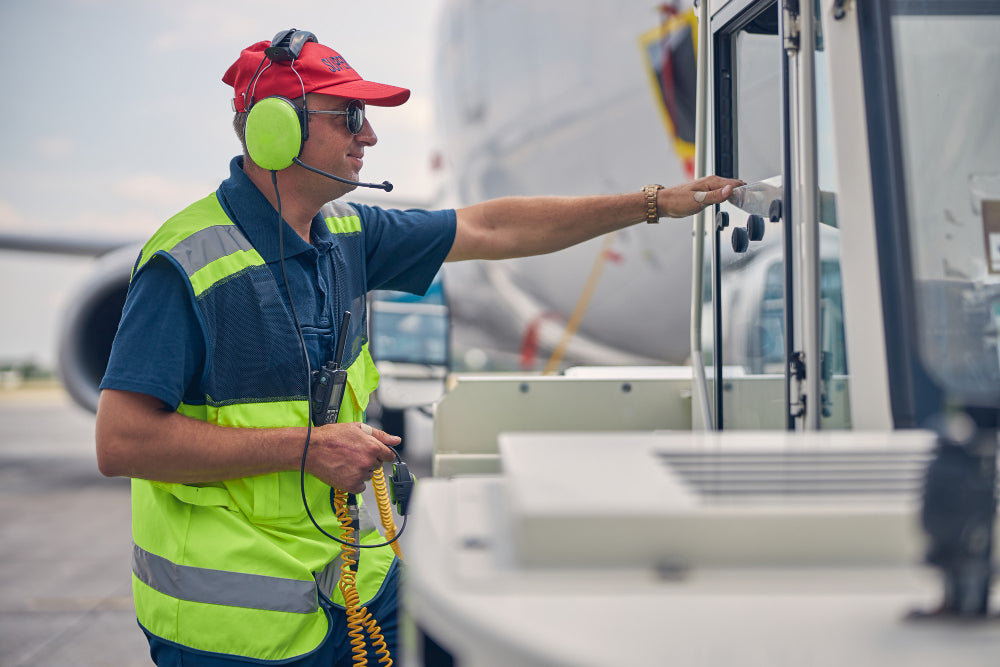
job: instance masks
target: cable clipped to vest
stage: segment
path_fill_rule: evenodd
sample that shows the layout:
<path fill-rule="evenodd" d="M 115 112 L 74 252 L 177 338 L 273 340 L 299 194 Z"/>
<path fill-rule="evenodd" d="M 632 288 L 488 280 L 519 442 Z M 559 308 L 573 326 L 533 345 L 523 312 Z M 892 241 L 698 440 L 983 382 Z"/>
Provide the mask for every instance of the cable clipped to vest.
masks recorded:
<path fill-rule="evenodd" d="M 285 264 L 280 194 L 278 190 L 276 172 L 271 171 L 277 205 L 280 265 L 292 315 L 307 371 L 307 396 L 309 411 L 306 436 L 300 466 L 300 493 L 305 511 L 315 528 L 322 534 L 341 545 L 341 575 L 337 586 L 345 599 L 345 610 L 354 664 L 359 667 L 367 666 L 366 631 L 381 666 L 389 667 L 393 664 L 388 648 L 377 622 L 365 607 L 361 607 L 356 585 L 356 569 L 361 548 L 391 546 L 397 556 L 402 557 L 397 541 L 406 527 L 406 506 L 413 480 L 395 449 L 391 448 L 396 460 L 393 467 L 393 499 L 403 517 L 403 522 L 397 534 L 391 512 L 382 467 L 372 472 L 372 482 L 387 540 L 378 544 L 361 544 L 357 528 L 357 505 L 348 503 L 346 491 L 331 488 L 333 509 L 341 527 L 343 539 L 334 536 L 320 526 L 310 509 L 305 488 L 306 464 L 313 423 L 319 426 L 337 421 L 346 381 L 346 370 L 342 368 L 343 354 L 351 313 L 345 312 L 333 361 L 313 374 L 307 348 L 295 307 Z M 314 386 L 319 400 L 313 405 Z"/>
<path fill-rule="evenodd" d="M 315 379 L 309 359 L 308 351 L 296 311 L 285 264 L 280 192 L 277 183 L 277 172 L 272 170 L 271 179 L 275 194 L 278 220 L 278 246 L 282 276 L 288 297 L 291 314 L 296 330 L 307 372 L 307 399 L 311 416 L 306 425 L 307 431 L 300 463 L 300 493 L 304 508 L 311 522 L 320 533 L 339 544 L 357 548 L 376 548 L 394 545 L 406 528 L 406 515 L 397 533 L 390 516 L 387 526 L 385 516 L 382 517 L 387 533 L 388 540 L 377 544 L 363 544 L 346 541 L 333 535 L 320 526 L 309 507 L 305 486 L 306 465 L 313 421 L 318 418 L 317 425 L 323 424 L 333 408 L 338 416 L 340 402 L 329 395 L 325 398 L 328 404 L 321 410 L 313 411 L 313 385 L 315 380 L 318 386 L 322 384 L 321 379 L 326 367 L 317 372 Z M 329 377 L 331 394 L 335 385 L 338 370 L 342 371 L 346 382 L 346 371 L 332 367 Z M 342 355 L 343 346 L 346 336 L 343 325 L 337 354 Z M 394 469 L 401 464 L 405 468 L 396 450 L 390 447 L 396 458 Z M 384 480 L 380 468 L 373 472 L 373 486 L 376 474 L 382 477 L 384 491 Z M 349 322 L 349 314 L 345 312 L 345 322 Z M 388 536 L 391 524 L 393 534 Z M 399 547 L 393 547 L 397 554 Z M 331 408 L 332 403 L 336 404 Z"/>

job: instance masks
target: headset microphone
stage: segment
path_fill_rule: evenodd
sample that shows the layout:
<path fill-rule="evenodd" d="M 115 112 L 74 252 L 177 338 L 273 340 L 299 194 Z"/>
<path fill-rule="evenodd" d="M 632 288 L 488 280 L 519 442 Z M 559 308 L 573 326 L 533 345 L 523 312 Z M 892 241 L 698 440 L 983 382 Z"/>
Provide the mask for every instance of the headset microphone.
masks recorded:
<path fill-rule="evenodd" d="M 392 192 L 394 185 L 387 181 L 383 181 L 381 184 L 375 183 L 367 183 L 346 179 L 308 165 L 303 162 L 296 156 L 292 162 L 307 170 L 337 181 L 351 185 L 369 188 L 381 189 L 387 192 Z"/>

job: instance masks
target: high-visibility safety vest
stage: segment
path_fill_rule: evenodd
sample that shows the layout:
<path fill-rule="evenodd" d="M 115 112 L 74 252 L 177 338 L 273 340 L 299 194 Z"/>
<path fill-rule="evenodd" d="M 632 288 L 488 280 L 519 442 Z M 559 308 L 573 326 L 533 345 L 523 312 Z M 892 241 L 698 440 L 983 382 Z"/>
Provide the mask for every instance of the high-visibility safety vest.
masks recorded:
<path fill-rule="evenodd" d="M 164 483 L 136 479 L 132 481 L 133 540 L 133 592 L 139 623 L 157 637 L 196 649 L 263 660 L 286 660 L 315 650 L 328 634 L 328 618 L 318 602 L 317 585 L 337 604 L 345 603 L 336 585 L 340 569 L 340 546 L 320 533 L 308 518 L 301 499 L 298 470 L 207 484 Z M 133 272 L 133 279 L 153 256 L 161 256 L 177 266 L 188 279 L 206 341 L 206 359 L 201 384 L 205 394 L 203 404 L 180 404 L 178 413 L 217 425 L 250 429 L 307 425 L 306 368 L 293 322 L 280 296 L 278 284 L 264 260 L 226 214 L 214 193 L 171 218 L 146 244 Z M 348 378 L 339 421 L 360 421 L 379 377 L 364 342 L 345 354 Z M 361 549 L 356 582 L 362 605 L 377 595 L 395 555 L 389 547 Z M 334 203 L 321 212 L 338 242 L 338 258 L 360 251 L 361 222 L 351 206 Z M 341 532 L 332 508 L 331 487 L 306 474 L 305 486 L 310 509 L 321 527 L 338 536 Z M 335 308 L 342 309 L 364 289 L 364 276 L 350 276 L 349 260 L 335 267 L 338 282 Z M 377 544 L 385 540 L 376 530 L 363 533 L 361 543 Z"/>

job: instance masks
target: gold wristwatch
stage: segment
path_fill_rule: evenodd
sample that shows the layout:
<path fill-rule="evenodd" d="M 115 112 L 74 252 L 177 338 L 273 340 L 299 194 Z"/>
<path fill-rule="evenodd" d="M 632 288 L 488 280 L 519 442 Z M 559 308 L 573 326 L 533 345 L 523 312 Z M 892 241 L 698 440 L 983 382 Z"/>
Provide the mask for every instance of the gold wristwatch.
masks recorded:
<path fill-rule="evenodd" d="M 649 224 L 655 224 L 659 222 L 660 216 L 658 211 L 657 194 L 664 186 L 657 184 L 648 184 L 642 190 L 645 194 L 647 214 L 646 215 L 646 222 Z"/>

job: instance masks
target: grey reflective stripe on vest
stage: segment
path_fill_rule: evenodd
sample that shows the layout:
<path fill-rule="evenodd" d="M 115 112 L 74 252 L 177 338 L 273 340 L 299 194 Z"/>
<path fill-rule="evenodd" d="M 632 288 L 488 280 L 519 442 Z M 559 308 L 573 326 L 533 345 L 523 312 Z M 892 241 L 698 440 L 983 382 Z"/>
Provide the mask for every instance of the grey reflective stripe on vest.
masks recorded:
<path fill-rule="evenodd" d="M 265 610 L 307 614 L 315 612 L 319 606 L 315 582 L 202 568 L 179 565 L 134 545 L 132 557 L 132 571 L 138 579 L 155 590 L 174 598 L 195 602 Z"/>
<path fill-rule="evenodd" d="M 249 241 L 235 225 L 214 225 L 198 231 L 187 237 L 169 250 L 169 254 L 177 260 L 189 277 L 212 262 L 216 260 L 239 251 L 249 251 L 254 249 Z"/>
<path fill-rule="evenodd" d="M 320 591 L 329 598 L 333 597 L 335 591 L 338 587 L 341 575 L 342 565 L 341 552 L 338 552 L 338 556 L 322 570 L 313 574 Z"/>
<path fill-rule="evenodd" d="M 358 212 L 353 206 L 348 203 L 337 200 L 333 200 L 323 205 L 320 210 L 320 215 L 325 218 L 330 217 L 343 217 L 358 216 Z"/>

